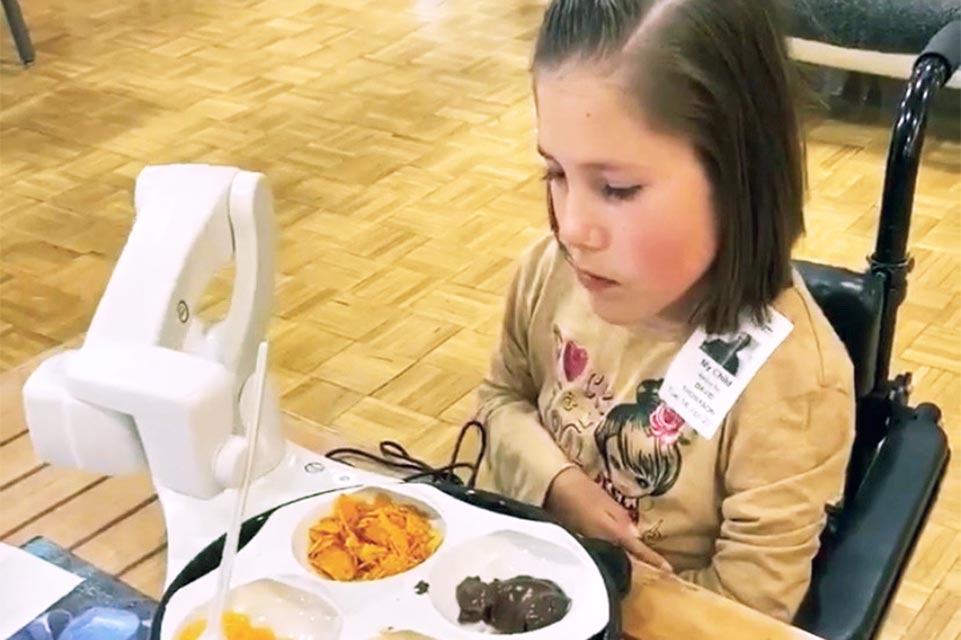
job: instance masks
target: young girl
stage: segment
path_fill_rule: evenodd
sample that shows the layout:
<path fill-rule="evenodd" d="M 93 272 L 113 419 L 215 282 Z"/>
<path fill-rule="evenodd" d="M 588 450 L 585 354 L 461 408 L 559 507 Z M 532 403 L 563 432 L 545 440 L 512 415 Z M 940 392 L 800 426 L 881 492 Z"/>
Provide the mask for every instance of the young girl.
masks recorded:
<path fill-rule="evenodd" d="M 480 418 L 488 427 L 490 444 L 484 472 L 495 491 L 544 507 L 576 531 L 617 542 L 634 556 L 782 620 L 791 620 L 807 590 L 827 506 L 840 500 L 854 429 L 853 369 L 843 346 L 791 265 L 791 249 L 803 228 L 803 152 L 790 62 L 772 3 L 759 0 L 555 0 L 548 6 L 532 60 L 539 149 L 546 165 L 547 205 L 552 232 L 525 252 L 509 292 L 500 344 L 480 393 Z"/>

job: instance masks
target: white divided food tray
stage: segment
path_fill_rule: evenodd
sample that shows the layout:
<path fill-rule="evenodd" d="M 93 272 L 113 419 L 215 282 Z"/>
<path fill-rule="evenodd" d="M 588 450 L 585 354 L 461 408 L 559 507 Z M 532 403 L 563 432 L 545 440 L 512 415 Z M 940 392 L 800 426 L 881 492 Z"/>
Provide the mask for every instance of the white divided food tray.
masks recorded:
<path fill-rule="evenodd" d="M 464 624 L 457 622 L 459 611 L 455 596 L 456 586 L 464 579 L 475 575 L 486 582 L 523 575 L 555 581 L 571 600 L 570 611 L 558 622 L 534 631 L 503 636 L 528 640 L 587 640 L 602 631 L 609 622 L 609 602 L 604 580 L 594 561 L 574 537 L 557 525 L 507 516 L 467 504 L 430 485 L 417 483 L 377 482 L 301 500 L 277 510 L 235 558 L 228 609 L 248 614 L 255 625 L 270 627 L 277 637 L 299 640 L 371 640 L 420 636 L 392 635 L 388 632 L 409 631 L 433 640 L 465 640 L 489 638 L 497 632 L 482 623 Z M 319 519 L 333 512 L 335 500 L 343 493 L 357 493 L 369 500 L 377 493 L 385 493 L 395 501 L 413 504 L 432 517 L 432 524 L 443 534 L 437 551 L 423 563 L 403 573 L 375 581 L 337 582 L 312 570 L 307 559 L 308 529 Z M 162 640 L 174 640 L 184 624 L 204 615 L 217 587 L 219 567 L 172 595 L 163 618 Z M 427 583 L 426 593 L 417 587 L 422 581 Z"/>

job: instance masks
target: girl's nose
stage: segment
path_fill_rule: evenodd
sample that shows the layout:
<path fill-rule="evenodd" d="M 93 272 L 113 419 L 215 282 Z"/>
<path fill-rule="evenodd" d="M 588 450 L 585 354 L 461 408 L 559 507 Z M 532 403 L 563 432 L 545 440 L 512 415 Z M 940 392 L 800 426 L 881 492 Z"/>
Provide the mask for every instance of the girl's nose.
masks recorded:
<path fill-rule="evenodd" d="M 585 198 L 579 196 L 571 189 L 564 197 L 554 202 L 555 211 L 558 227 L 558 236 L 561 242 L 570 250 L 576 249 L 584 251 L 597 251 L 603 248 L 605 241 L 605 234 L 603 229 L 598 223 L 596 217 L 592 213 L 592 208 Z"/>

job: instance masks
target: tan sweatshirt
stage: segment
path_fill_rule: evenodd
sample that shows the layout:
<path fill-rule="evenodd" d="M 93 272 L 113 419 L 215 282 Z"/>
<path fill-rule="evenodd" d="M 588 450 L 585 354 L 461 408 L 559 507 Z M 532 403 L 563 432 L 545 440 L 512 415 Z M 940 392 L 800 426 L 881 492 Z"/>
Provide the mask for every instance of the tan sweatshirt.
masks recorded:
<path fill-rule="evenodd" d="M 657 391 L 672 359 L 688 336 L 664 337 L 610 325 L 595 316 L 583 291 L 552 237 L 543 238 L 525 252 L 509 291 L 500 341 L 489 373 L 479 392 L 479 419 L 488 426 L 489 448 L 480 482 L 486 486 L 528 503 L 542 504 L 551 481 L 562 470 L 576 463 L 635 517 L 646 544 L 666 557 L 681 577 L 787 622 L 793 617 L 809 585 L 811 565 L 826 518 L 826 505 L 839 502 L 854 432 L 855 410 L 852 365 L 842 344 L 797 275 L 794 286 L 781 294 L 773 306 L 793 324 L 793 330 L 755 374 L 712 438 L 703 438 L 661 406 Z"/>

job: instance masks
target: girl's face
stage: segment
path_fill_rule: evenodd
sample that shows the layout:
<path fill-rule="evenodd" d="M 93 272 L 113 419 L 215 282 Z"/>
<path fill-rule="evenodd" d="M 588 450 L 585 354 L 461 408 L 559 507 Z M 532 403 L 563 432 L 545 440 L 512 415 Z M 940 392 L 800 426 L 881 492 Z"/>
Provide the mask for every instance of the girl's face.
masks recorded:
<path fill-rule="evenodd" d="M 617 445 L 617 436 L 609 440 L 607 449 L 604 453 L 604 458 L 608 464 L 607 469 L 610 476 L 610 482 L 616 493 L 616 499 L 623 502 L 634 501 L 650 493 L 649 488 L 641 486 L 640 479 L 629 469 L 625 468 L 621 452 Z M 637 437 L 645 437 L 642 431 Z M 622 506 L 637 506 L 635 505 L 623 504 Z"/>
<path fill-rule="evenodd" d="M 697 299 L 699 285 L 712 262 L 717 248 L 715 218 L 710 200 L 710 185 L 692 146 L 683 140 L 652 131 L 629 105 L 630 95 L 612 78 L 603 78 L 575 65 L 555 71 L 538 73 L 535 89 L 539 149 L 545 159 L 560 241 L 568 250 L 580 284 L 587 290 L 594 312 L 609 323 L 623 325 L 684 321 Z"/>

